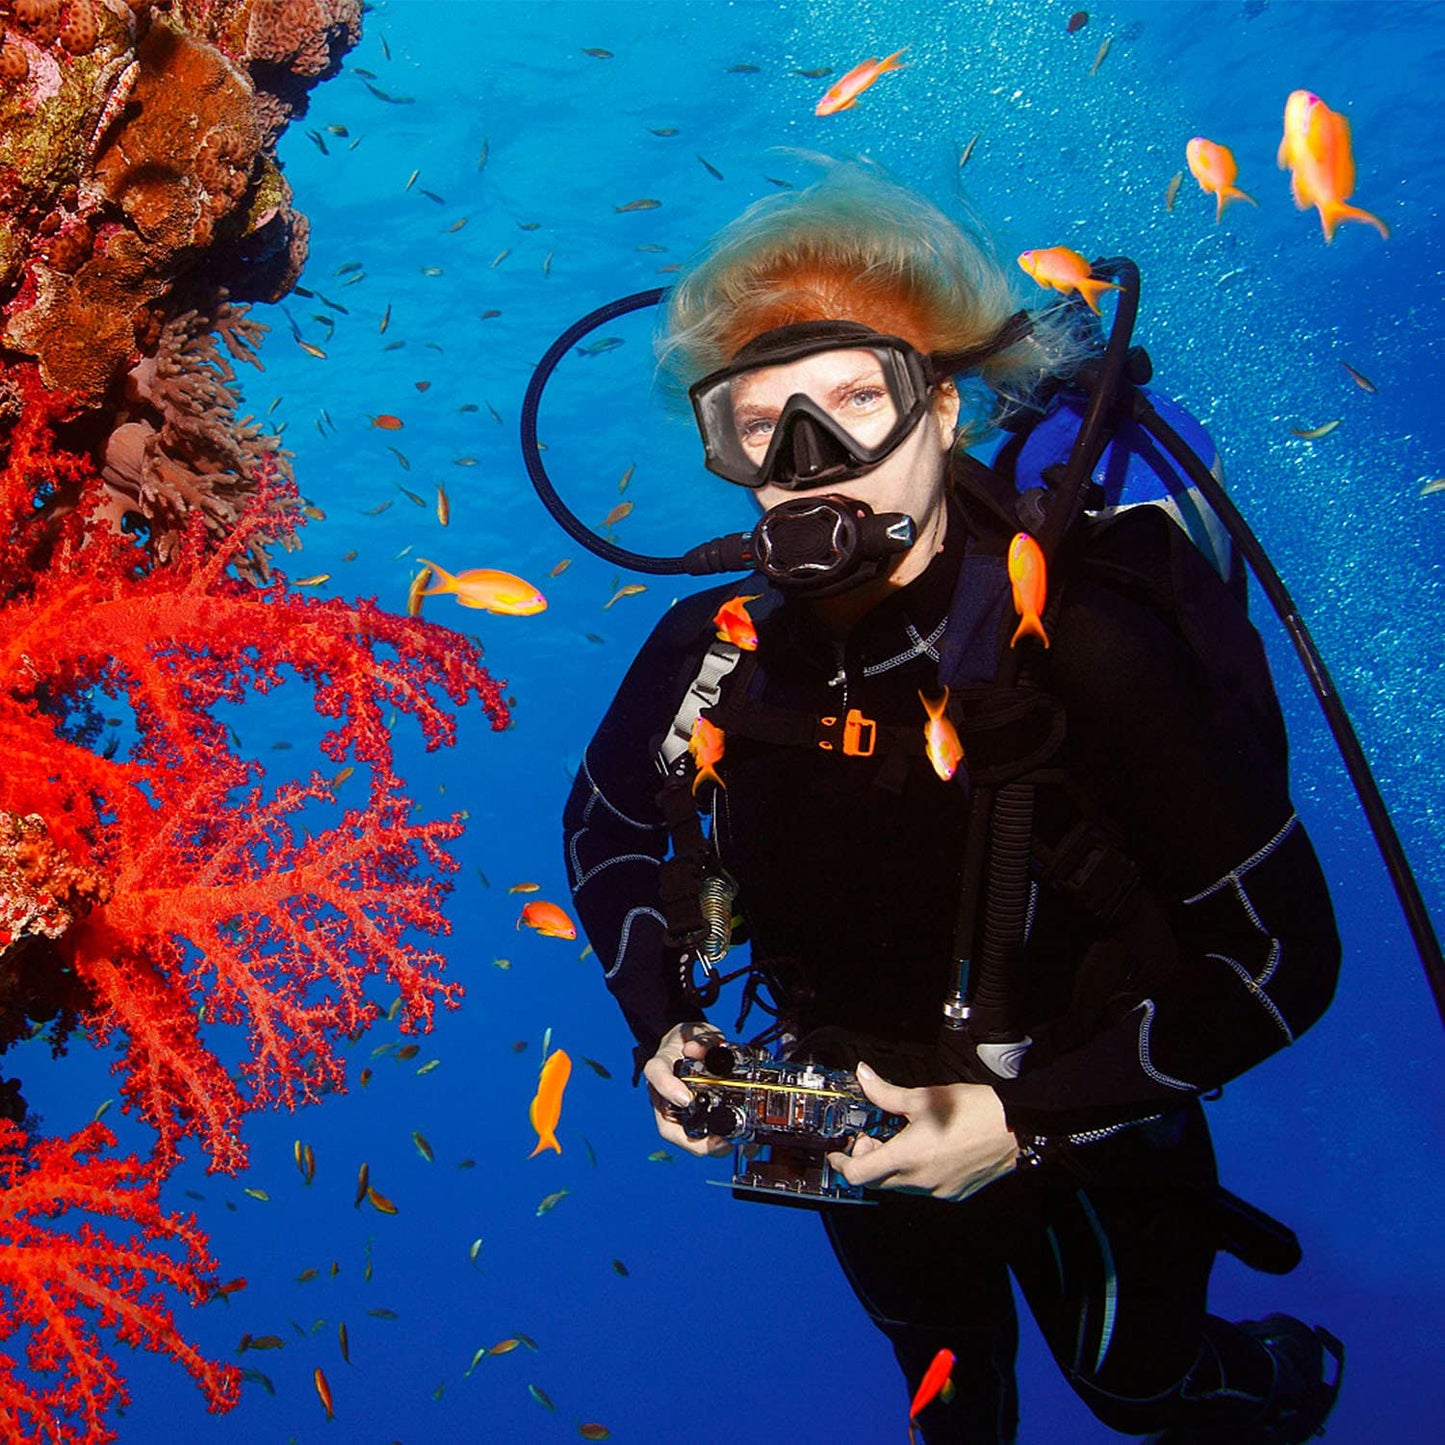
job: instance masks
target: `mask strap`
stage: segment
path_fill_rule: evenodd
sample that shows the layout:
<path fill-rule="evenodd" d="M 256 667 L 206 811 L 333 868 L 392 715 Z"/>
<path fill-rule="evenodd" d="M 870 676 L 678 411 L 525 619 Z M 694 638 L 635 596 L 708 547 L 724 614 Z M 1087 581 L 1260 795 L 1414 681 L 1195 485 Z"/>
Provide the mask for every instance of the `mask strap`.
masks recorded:
<path fill-rule="evenodd" d="M 932 353 L 926 359 L 929 366 L 931 383 L 935 384 L 961 372 L 972 370 L 982 363 L 1028 336 L 1033 332 L 1033 320 L 1028 312 L 1020 310 L 1009 316 L 988 341 L 976 347 L 961 351 Z"/>

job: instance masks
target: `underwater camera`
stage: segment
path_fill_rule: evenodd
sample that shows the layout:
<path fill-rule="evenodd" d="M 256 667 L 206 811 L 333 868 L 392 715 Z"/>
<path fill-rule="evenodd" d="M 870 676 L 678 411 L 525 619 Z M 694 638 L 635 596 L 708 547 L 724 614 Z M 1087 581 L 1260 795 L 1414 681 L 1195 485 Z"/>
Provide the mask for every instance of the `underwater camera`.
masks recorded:
<path fill-rule="evenodd" d="M 851 1185 L 828 1164 L 827 1153 L 846 1148 L 849 1138 L 860 1133 L 885 1140 L 903 1128 L 907 1121 L 872 1104 L 862 1093 L 852 1071 L 824 1069 L 812 1063 L 774 1060 L 760 1051 L 727 1042 L 712 1045 L 702 1060 L 682 1059 L 674 1063 L 674 1072 L 694 1094 L 690 1106 L 677 1112 L 684 1131 L 691 1139 L 714 1135 L 735 1143 L 733 1189 L 735 1196 L 804 1205 L 831 1202 L 867 1203 L 862 1186 Z"/>

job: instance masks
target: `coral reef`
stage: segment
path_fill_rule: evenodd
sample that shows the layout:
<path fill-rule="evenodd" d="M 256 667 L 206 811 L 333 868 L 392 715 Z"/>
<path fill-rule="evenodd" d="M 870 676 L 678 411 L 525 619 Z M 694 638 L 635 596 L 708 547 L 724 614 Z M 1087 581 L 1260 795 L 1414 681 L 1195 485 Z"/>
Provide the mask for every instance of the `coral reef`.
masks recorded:
<path fill-rule="evenodd" d="M 270 559 L 302 522 L 300 499 L 280 441 L 241 411 L 235 364 L 257 365 L 263 332 L 245 303 L 285 296 L 305 264 L 307 229 L 273 155 L 277 135 L 359 36 L 360 0 L 0 0 L 0 751 L 0 1051 L 45 1032 L 56 1054 L 80 1037 L 114 1049 L 124 1106 L 154 1132 L 150 1159 L 104 1157 L 115 1141 L 98 1123 L 65 1140 L 42 1138 L 16 1080 L 0 1080 L 0 1439 L 106 1442 L 127 1390 L 110 1342 L 167 1353 L 187 1370 L 216 1410 L 236 1402 L 237 1371 L 207 1362 L 184 1340 L 164 1303 L 166 1289 L 205 1299 L 214 1267 L 196 1222 L 160 1211 L 158 1185 L 188 1143 L 220 1171 L 244 1166 L 243 1115 L 263 1105 L 297 1106 L 345 1085 L 340 1043 L 372 1022 L 378 983 L 401 994 L 401 1027 L 422 1032 L 461 992 L 426 939 L 449 931 L 442 909 L 460 819 L 418 819 L 394 767 L 388 714 L 410 714 L 430 749 L 452 742 L 455 710 L 478 698 L 497 729 L 509 723 L 501 693 L 470 641 L 365 602 L 291 592 Z M 270 787 L 220 712 L 283 685 L 307 687 L 330 727 L 321 749 L 343 772 Z"/>
<path fill-rule="evenodd" d="M 216 525 L 234 515 L 248 489 L 257 447 L 276 452 L 274 439 L 238 429 L 229 372 L 205 392 L 209 415 L 197 425 L 126 413 L 148 362 L 162 368 L 180 326 L 190 371 L 204 350 L 194 326 L 203 315 L 212 328 L 235 321 L 248 300 L 277 300 L 290 290 L 305 263 L 307 228 L 275 159 L 275 142 L 291 116 L 304 111 L 309 88 L 334 70 L 361 32 L 358 0 L 0 0 L 0 345 L 4 370 L 33 363 L 46 390 L 66 397 L 69 420 L 85 431 L 110 480 L 151 526 L 157 547 L 173 545 L 176 520 L 198 505 Z M 139 426 L 111 444 L 114 432 L 131 424 Z"/>
<path fill-rule="evenodd" d="M 239 1397 L 240 1371 L 233 1366 L 211 1364 L 184 1340 L 153 1286 L 160 1283 L 202 1304 L 209 1295 L 215 1267 L 195 1220 L 161 1211 L 157 1172 L 135 1158 L 99 1158 L 116 1140 L 104 1126 L 96 1122 L 68 1139 L 29 1142 L 16 1126 L 0 1119 L 0 1293 L 7 1305 L 0 1317 L 0 1344 L 12 1350 L 21 1342 L 31 1374 L 23 1377 L 11 1356 L 0 1353 L 0 1439 L 70 1445 L 113 1438 L 105 1416 L 129 1401 L 124 1379 L 101 1340 L 102 1329 L 127 1346 L 167 1353 L 192 1375 L 214 1409 L 227 1409 Z M 81 1216 L 70 1229 L 57 1224 Z"/>

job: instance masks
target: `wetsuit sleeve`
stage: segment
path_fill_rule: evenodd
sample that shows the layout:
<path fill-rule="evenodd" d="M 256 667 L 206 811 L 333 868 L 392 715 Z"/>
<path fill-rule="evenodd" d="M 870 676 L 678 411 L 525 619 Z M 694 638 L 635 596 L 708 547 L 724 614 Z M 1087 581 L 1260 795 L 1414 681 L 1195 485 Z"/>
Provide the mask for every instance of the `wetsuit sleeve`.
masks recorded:
<path fill-rule="evenodd" d="M 1089 780 L 1125 852 L 1137 862 L 1145 885 L 1128 922 L 1092 945 L 1081 960 L 1072 1015 L 1044 1030 L 1036 1065 L 997 1087 L 1013 1128 L 1053 1137 L 1157 1113 L 1237 1076 L 1298 1037 L 1329 1006 L 1341 952 L 1327 885 L 1289 796 L 1285 730 L 1259 638 L 1203 559 L 1188 544 L 1170 548 L 1174 590 L 1183 597 L 1183 628 L 1137 598 L 1084 579 L 1070 590 L 1050 659 L 1052 681 L 1067 710 L 1070 754 Z"/>
<path fill-rule="evenodd" d="M 638 654 L 582 758 L 563 816 L 565 858 L 577 914 L 644 1058 L 652 1055 L 660 1038 L 675 1024 L 705 1017 L 683 992 L 676 951 L 665 945 L 666 925 L 660 899 L 659 870 L 670 843 L 657 796 L 663 779 L 653 762 L 659 739 L 672 720 L 708 644 L 707 619 L 718 604 L 709 592 L 681 601 L 665 616 Z"/>

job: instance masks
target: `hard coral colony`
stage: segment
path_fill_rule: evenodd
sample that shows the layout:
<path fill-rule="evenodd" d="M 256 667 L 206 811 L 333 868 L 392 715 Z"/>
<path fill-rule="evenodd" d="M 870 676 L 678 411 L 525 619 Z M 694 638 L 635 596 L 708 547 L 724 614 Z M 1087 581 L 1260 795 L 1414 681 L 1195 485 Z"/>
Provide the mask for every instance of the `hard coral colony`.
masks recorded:
<path fill-rule="evenodd" d="M 178 1359 L 218 1410 L 235 1402 L 238 1372 L 208 1363 L 183 1339 L 154 1286 L 204 1299 L 215 1270 L 196 1222 L 162 1211 L 158 1186 L 188 1140 L 226 1171 L 245 1163 L 238 1121 L 256 1105 L 308 1101 L 343 1080 L 335 1042 L 373 1018 L 366 983 L 381 974 L 402 994 L 404 1026 L 421 1030 L 459 991 L 440 977 L 441 957 L 408 937 L 448 930 L 440 909 L 459 821 L 416 822 L 394 765 L 385 711 L 410 711 L 431 748 L 453 740 L 453 709 L 479 696 L 495 728 L 508 722 L 500 691 L 466 641 L 362 602 L 307 599 L 270 575 L 270 548 L 293 541 L 301 506 L 280 439 L 238 416 L 233 362 L 254 363 L 264 329 L 247 317 L 247 302 L 284 297 L 306 261 L 307 226 L 274 159 L 277 136 L 359 37 L 361 0 L 0 0 L 0 677 L 0 1051 L 47 1028 L 56 1047 L 75 1031 L 119 1046 L 122 1097 L 156 1134 L 151 1159 L 102 1157 L 115 1141 L 98 1123 L 63 1141 L 39 1137 L 15 1080 L 0 1086 L 0 1437 L 108 1441 L 127 1387 L 98 1330 Z M 322 751 L 369 768 L 369 796 L 343 812 L 323 776 L 269 791 L 216 710 L 281 683 L 283 671 L 313 685 L 317 711 L 335 722 Z M 229 1024 L 245 1035 L 247 1054 L 233 1078 L 213 1051 L 206 1030 Z M 102 746 L 102 704 L 129 717 L 131 746 Z M 303 831 L 318 809 L 331 810 L 332 826 Z"/>

